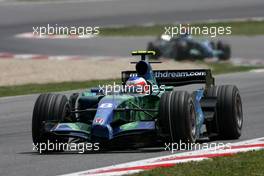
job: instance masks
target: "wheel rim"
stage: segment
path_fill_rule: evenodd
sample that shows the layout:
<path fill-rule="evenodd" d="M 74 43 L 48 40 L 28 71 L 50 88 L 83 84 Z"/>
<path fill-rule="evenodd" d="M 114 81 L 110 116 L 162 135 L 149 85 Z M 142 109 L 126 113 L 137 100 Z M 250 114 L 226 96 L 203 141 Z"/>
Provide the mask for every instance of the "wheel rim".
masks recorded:
<path fill-rule="evenodd" d="M 71 121 L 71 112 L 70 105 L 67 103 L 66 102 L 62 115 L 63 116 L 59 118 L 62 118 L 60 119 L 62 122 L 66 120 L 67 121 Z"/>
<path fill-rule="evenodd" d="M 237 124 L 239 128 L 241 128 L 243 119 L 242 110 L 242 105 L 240 96 L 237 94 L 236 99 L 236 109 L 235 107 L 236 111 L 235 113 L 236 113 Z"/>
<path fill-rule="evenodd" d="M 191 129 L 191 134 L 193 139 L 195 139 L 196 133 L 196 119 L 195 112 L 193 104 L 191 104 L 190 111 L 190 115 Z"/>

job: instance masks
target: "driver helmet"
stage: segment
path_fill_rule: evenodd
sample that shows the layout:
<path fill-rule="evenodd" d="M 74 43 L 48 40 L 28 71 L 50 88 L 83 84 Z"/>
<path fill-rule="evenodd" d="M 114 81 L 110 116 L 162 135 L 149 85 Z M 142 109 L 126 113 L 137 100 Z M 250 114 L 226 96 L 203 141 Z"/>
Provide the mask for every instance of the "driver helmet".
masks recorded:
<path fill-rule="evenodd" d="M 130 77 L 126 82 L 127 92 L 134 93 L 145 93 L 149 92 L 149 87 L 146 80 L 142 77 L 134 76 L 136 77 Z"/>

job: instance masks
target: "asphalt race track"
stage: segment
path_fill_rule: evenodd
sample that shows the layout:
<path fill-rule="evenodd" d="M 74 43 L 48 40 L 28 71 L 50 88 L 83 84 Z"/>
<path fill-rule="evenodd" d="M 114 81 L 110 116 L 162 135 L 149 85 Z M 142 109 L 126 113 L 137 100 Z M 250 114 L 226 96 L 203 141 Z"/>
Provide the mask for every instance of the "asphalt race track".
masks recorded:
<path fill-rule="evenodd" d="M 186 0 L 182 1 L 176 0 L 100 0 L 81 0 L 74 3 L 60 3 L 15 3 L 15 1 L 8 1 L 0 2 L 0 52 L 7 52 L 21 54 L 38 54 L 61 55 L 97 55 L 104 56 L 108 55 L 119 56 L 127 56 L 129 46 L 131 51 L 138 46 L 145 48 L 148 40 L 134 39 L 118 39 L 114 38 L 102 39 L 64 40 L 63 39 L 57 40 L 56 39 L 50 40 L 22 39 L 14 38 L 14 35 L 26 32 L 33 32 L 32 26 L 46 26 L 48 23 L 52 25 L 57 24 L 63 26 L 97 26 L 128 25 L 158 23 L 169 23 L 208 20 L 211 19 L 226 19 L 241 18 L 264 17 L 264 0 L 227 0 L 223 1 L 213 0 Z M 234 47 L 234 57 L 264 58 L 260 51 L 263 51 L 263 44 L 258 38 L 246 39 L 235 39 L 231 38 L 227 41 Z"/>
<path fill-rule="evenodd" d="M 264 2 L 261 0 L 253 0 L 249 1 L 243 0 L 226 0 L 222 1 L 212 0 L 187 0 L 183 1 L 177 0 L 102 0 L 95 1 L 87 0 L 79 1 L 77 0 L 76 3 L 44 3 L 40 4 L 36 3 L 30 4 L 13 4 L 9 1 L 1 2 L 0 13 L 0 26 L 20 27 L 18 28 L 40 24 L 53 23 L 76 25 L 118 25 L 145 24 L 148 23 L 166 23 L 180 21 L 196 21 L 212 19 L 248 18 L 253 17 L 263 17 L 263 13 Z"/>
<path fill-rule="evenodd" d="M 48 175 L 63 174 L 90 169 L 106 166 L 119 163 L 131 161 L 170 154 L 168 151 L 162 151 L 162 149 L 143 150 L 133 151 L 120 151 L 104 153 L 90 153 L 80 154 L 72 153 L 44 155 L 40 155 L 36 152 L 32 151 L 33 147 L 31 137 L 31 118 L 34 102 L 37 96 L 38 95 L 30 95 L 28 96 L 6 98 L 1 98 L 0 103 L 0 175 Z M 235 84 L 239 87 L 243 101 L 244 121 L 243 133 L 240 140 L 250 139 L 264 136 L 264 121 L 263 114 L 264 100 L 263 102 L 264 93 L 263 89 L 264 83 L 263 73 L 239 73 L 235 74 L 229 74 L 218 76 L 216 78 L 216 84 Z"/>
<path fill-rule="evenodd" d="M 87 39 L 61 39 L 57 40 L 51 39 L 19 39 L 21 38 L 4 39 L 5 47 L 10 48 L 14 47 L 16 49 L 12 52 L 19 54 L 24 53 L 36 54 L 53 55 L 71 55 L 94 56 L 104 56 L 129 57 L 132 50 L 139 50 L 146 49 L 148 42 L 155 40 L 155 37 L 149 37 L 145 36 L 143 37 L 99 37 Z M 262 36 L 249 37 L 245 36 L 229 36 L 221 37 L 221 41 L 222 40 L 230 44 L 232 48 L 232 57 L 237 58 L 242 58 L 246 60 L 251 59 L 260 59 L 264 60 L 264 52 L 263 54 L 264 46 L 264 35 Z M 30 44 L 25 46 L 24 43 Z M 13 50 L 11 48 L 10 52 Z"/>

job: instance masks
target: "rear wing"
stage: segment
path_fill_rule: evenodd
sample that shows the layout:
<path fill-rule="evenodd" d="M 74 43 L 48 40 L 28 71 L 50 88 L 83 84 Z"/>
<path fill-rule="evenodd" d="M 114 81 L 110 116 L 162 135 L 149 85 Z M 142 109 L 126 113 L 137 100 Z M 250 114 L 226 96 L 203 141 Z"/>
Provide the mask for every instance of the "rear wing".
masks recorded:
<path fill-rule="evenodd" d="M 215 81 L 210 69 L 194 69 L 192 70 L 153 70 L 153 73 L 155 77 L 157 82 L 159 85 L 174 86 L 181 86 L 191 84 L 205 84 L 207 88 L 215 84 Z M 130 77 L 137 76 L 137 72 L 135 71 L 122 71 L 122 84 L 125 84 L 126 82 Z"/>

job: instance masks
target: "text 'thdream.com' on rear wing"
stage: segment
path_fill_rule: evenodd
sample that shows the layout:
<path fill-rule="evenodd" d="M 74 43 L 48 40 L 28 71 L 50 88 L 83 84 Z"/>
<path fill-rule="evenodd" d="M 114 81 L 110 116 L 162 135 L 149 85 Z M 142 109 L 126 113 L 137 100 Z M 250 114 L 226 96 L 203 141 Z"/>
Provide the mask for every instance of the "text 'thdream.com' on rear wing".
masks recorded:
<path fill-rule="evenodd" d="M 194 69 L 192 70 L 154 70 L 153 72 L 157 82 L 159 85 L 174 86 L 181 86 L 191 84 L 204 84 L 208 87 L 215 84 L 214 78 L 212 75 L 211 70 L 207 69 Z M 125 83 L 130 77 L 137 76 L 137 72 L 135 71 L 122 71 L 122 83 L 125 84 Z"/>

